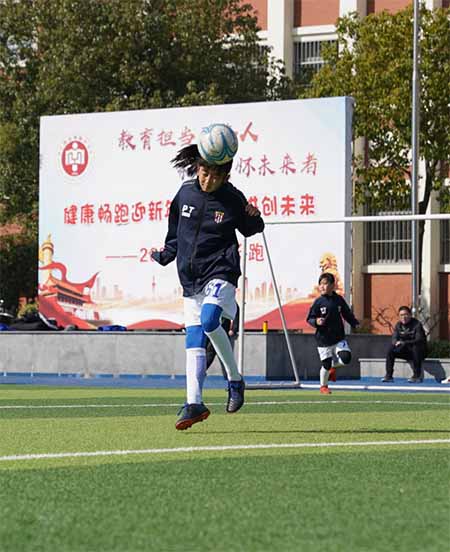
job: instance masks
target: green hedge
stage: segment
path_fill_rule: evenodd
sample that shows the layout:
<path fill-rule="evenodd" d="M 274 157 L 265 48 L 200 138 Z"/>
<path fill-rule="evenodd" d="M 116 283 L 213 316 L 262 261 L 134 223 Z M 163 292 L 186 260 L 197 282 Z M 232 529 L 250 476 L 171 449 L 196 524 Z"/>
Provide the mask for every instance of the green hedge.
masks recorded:
<path fill-rule="evenodd" d="M 435 340 L 437 341 L 432 341 L 428 344 L 427 351 L 427 358 L 450 358 L 450 340 Z"/>

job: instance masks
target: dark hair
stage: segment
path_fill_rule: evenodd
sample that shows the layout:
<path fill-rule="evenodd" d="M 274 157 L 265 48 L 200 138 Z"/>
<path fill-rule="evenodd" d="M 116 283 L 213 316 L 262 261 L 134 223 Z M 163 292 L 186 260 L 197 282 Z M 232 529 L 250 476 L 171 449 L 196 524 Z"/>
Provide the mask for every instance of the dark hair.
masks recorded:
<path fill-rule="evenodd" d="M 176 156 L 170 161 L 176 169 L 185 170 L 188 176 L 192 176 L 196 174 L 198 167 L 202 166 L 214 168 L 219 174 L 227 174 L 231 171 L 233 160 L 221 165 L 215 165 L 207 163 L 200 155 L 198 148 L 196 144 L 191 144 L 179 150 Z"/>
<path fill-rule="evenodd" d="M 320 275 L 318 282 L 320 284 L 322 280 L 326 280 L 328 284 L 334 284 L 335 282 L 335 278 L 333 274 L 326 272 Z"/>
<path fill-rule="evenodd" d="M 398 314 L 399 313 L 402 311 L 406 311 L 410 314 L 412 314 L 412 312 L 411 307 L 403 305 L 405 306 L 400 306 L 398 310 Z"/>

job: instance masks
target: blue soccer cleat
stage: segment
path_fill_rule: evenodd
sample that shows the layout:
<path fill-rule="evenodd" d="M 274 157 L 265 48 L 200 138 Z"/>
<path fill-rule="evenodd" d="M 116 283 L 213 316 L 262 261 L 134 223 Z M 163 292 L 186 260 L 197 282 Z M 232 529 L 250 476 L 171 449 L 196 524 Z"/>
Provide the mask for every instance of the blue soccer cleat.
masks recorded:
<path fill-rule="evenodd" d="M 242 407 L 244 403 L 244 399 L 245 383 L 243 379 L 239 381 L 228 381 L 228 399 L 226 409 L 227 413 L 233 413 L 238 411 Z"/>
<path fill-rule="evenodd" d="M 179 413 L 183 412 L 181 416 L 177 421 L 175 426 L 177 430 L 185 430 L 189 428 L 194 424 L 202 421 L 207 419 L 210 414 L 209 410 L 203 403 L 197 404 L 194 403 L 190 404 L 185 404 L 179 412 Z"/>

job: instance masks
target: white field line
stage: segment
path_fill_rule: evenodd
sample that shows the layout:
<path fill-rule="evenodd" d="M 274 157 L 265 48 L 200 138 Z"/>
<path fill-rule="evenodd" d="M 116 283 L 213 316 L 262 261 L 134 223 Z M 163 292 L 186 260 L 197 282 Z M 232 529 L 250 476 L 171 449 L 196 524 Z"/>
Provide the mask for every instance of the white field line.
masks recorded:
<path fill-rule="evenodd" d="M 401 405 L 424 406 L 450 406 L 450 401 L 443 402 L 427 401 L 400 401 L 378 400 L 365 401 L 363 400 L 334 400 L 326 399 L 324 400 L 318 399 L 315 400 L 265 401 L 246 401 L 245 406 L 255 406 L 302 405 L 300 404 L 311 405 L 342 404 L 378 404 Z M 92 404 L 70 404 L 48 405 L 0 405 L 0 411 L 3 410 L 56 409 L 85 409 L 108 408 L 155 408 L 168 407 L 172 408 L 181 407 L 180 402 L 175 403 L 140 403 Z M 208 402 L 208 406 L 223 406 L 225 402 Z"/>
<path fill-rule="evenodd" d="M 383 441 L 349 442 L 302 443 L 259 444 L 247 445 L 200 446 L 195 447 L 162 448 L 130 450 L 118 450 L 83 452 L 49 453 L 0 456 L 0 462 L 11 461 L 20 461 L 46 459 L 75 458 L 82 457 L 126 456 L 131 455 L 148 455 L 203 452 L 215 452 L 249 450 L 286 449 L 315 448 L 348 447 L 375 446 L 392 446 L 415 445 L 446 444 L 450 444 L 450 439 L 432 439 L 430 440 Z"/>
<path fill-rule="evenodd" d="M 425 386 L 413 385 L 410 384 L 406 385 L 396 385 L 387 384 L 390 386 L 372 384 L 362 385 L 356 385 L 336 384 L 334 383 L 329 386 L 333 389 L 352 391 L 384 391 L 388 392 L 399 391 L 416 392 L 414 391 L 433 393 L 450 393 L 450 387 L 446 387 L 442 385 Z M 319 389 L 321 384 L 312 384 L 302 383 L 300 388 L 305 389 Z M 265 388 L 269 390 L 269 387 Z"/>

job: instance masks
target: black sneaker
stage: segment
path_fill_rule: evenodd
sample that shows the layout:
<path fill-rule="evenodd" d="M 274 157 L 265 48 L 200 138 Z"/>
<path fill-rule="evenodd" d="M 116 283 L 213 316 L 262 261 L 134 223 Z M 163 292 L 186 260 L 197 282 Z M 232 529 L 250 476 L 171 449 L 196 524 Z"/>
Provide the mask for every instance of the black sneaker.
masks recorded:
<path fill-rule="evenodd" d="M 392 376 L 386 375 L 382 378 L 381 382 L 382 381 L 384 383 L 389 382 L 393 382 L 394 380 L 394 378 Z"/>
<path fill-rule="evenodd" d="M 181 416 L 177 421 L 175 426 L 177 430 L 185 430 L 189 428 L 194 424 L 202 421 L 207 419 L 210 414 L 210 412 L 206 406 L 202 403 L 198 404 L 193 403 L 191 404 L 185 404 L 179 412 L 179 414 L 183 412 Z"/>
<path fill-rule="evenodd" d="M 243 379 L 239 381 L 228 381 L 228 399 L 226 409 L 227 413 L 233 413 L 238 411 L 242 407 L 244 403 L 244 399 L 245 383 Z"/>
<path fill-rule="evenodd" d="M 406 380 L 410 383 L 421 383 L 423 382 L 423 378 L 414 376 Z"/>

